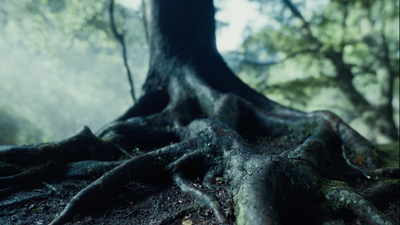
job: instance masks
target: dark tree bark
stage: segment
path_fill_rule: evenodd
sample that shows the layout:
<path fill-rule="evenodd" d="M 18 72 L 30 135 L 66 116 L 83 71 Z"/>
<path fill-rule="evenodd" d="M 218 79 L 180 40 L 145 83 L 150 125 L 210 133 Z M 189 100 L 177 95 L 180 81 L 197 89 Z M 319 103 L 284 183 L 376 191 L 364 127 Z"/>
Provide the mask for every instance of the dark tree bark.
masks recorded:
<path fill-rule="evenodd" d="M 382 169 L 383 152 L 376 148 L 332 113 L 325 111 L 305 113 L 290 109 L 273 102 L 251 89 L 237 78 L 228 68 L 216 50 L 213 0 L 146 0 L 144 7 L 151 54 L 148 76 L 143 88 L 143 94 L 135 105 L 115 121 L 107 125 L 94 135 L 88 128 L 84 128 L 74 136 L 61 142 L 24 146 L 0 146 L 1 171 L 0 185 L 4 193 L 12 187 L 55 177 L 82 178 L 95 176 L 100 177 L 76 195 L 50 224 L 62 224 L 70 220 L 86 205 L 96 203 L 100 197 L 114 195 L 131 180 L 140 178 L 144 180 L 170 179 L 184 192 L 196 199 L 200 206 L 211 209 L 218 223 L 255 224 L 292 224 L 296 223 L 319 224 L 326 222 L 338 224 L 349 218 L 372 224 L 393 224 L 399 222 L 382 212 L 389 202 L 398 202 L 399 168 Z M 214 196 L 207 191 L 216 188 L 215 178 L 223 176 L 235 198 L 235 218 L 227 216 Z M 144 153 L 133 156 L 125 150 L 136 148 L 144 149 Z M 202 187 L 192 184 L 195 177 L 202 177 Z M 130 158 L 118 161 L 111 161 L 125 154 Z M 361 190 L 356 181 L 362 181 L 367 192 Z M 380 204 L 382 197 L 387 200 Z M 168 224 L 168 219 L 160 224 Z"/>

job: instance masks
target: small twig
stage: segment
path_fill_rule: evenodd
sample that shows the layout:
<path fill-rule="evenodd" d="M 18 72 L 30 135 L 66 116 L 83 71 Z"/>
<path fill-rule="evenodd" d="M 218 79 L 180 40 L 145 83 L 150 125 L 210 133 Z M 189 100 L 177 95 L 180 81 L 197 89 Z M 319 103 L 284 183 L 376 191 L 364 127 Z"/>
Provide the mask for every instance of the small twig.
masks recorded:
<path fill-rule="evenodd" d="M 371 179 L 371 177 L 363 171 L 360 167 L 353 165 L 347 157 L 345 151 L 345 147 L 346 146 L 342 145 L 342 155 L 348 165 L 357 170 L 361 172 L 367 179 Z"/>
<path fill-rule="evenodd" d="M 293 4 L 291 0 L 283 0 L 284 3 L 290 10 L 294 15 L 296 17 L 301 20 L 303 24 L 302 26 L 306 31 L 306 33 L 302 35 L 310 40 L 318 46 L 317 49 L 319 49 L 322 45 L 319 39 L 318 39 L 312 34 L 312 30 L 310 29 L 309 24 L 305 19 L 297 7 Z"/>
<path fill-rule="evenodd" d="M 371 179 L 371 177 L 367 174 L 359 167 L 356 168 L 368 179 Z"/>
<path fill-rule="evenodd" d="M 276 65 L 283 63 L 290 59 L 302 54 L 311 53 L 318 53 L 319 49 L 320 48 L 315 49 L 311 49 L 313 50 L 307 49 L 292 53 L 288 55 L 283 59 L 275 61 L 263 62 L 252 61 L 247 59 L 242 60 L 243 65 L 244 64 L 253 65 L 251 66 L 266 67 Z"/>
<path fill-rule="evenodd" d="M 115 144 L 115 145 L 117 148 L 118 149 L 130 158 L 132 159 L 135 158 L 126 151 L 126 150 L 119 146 L 120 145 Z"/>

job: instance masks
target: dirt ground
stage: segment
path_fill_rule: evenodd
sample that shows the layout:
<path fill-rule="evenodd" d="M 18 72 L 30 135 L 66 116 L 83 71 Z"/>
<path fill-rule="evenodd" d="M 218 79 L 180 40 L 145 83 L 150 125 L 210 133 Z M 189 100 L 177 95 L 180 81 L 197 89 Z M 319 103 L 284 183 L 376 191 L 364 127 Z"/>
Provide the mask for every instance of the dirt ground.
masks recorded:
<path fill-rule="evenodd" d="M 69 224 L 122 224 L 153 224 L 157 225 L 176 224 L 188 225 L 215 224 L 220 224 L 213 214 L 212 210 L 202 207 L 188 195 L 182 193 L 178 187 L 171 183 L 162 185 L 147 184 L 139 180 L 135 180 L 124 186 L 117 196 L 110 197 L 106 196 L 96 205 L 89 205 L 79 213 L 74 216 L 73 220 Z M 48 224 L 56 215 L 62 211 L 70 199 L 94 180 L 50 180 L 38 185 L 29 187 L 21 187 L 12 190 L 0 189 L 0 224 L 5 225 L 35 225 Z M 233 193 L 229 191 L 229 184 L 219 177 L 215 179 L 217 188 L 211 190 L 203 186 L 199 180 L 192 181 L 195 185 L 204 189 L 216 196 L 226 216 L 229 220 L 228 224 L 235 224 Z M 384 208 L 383 213 L 399 222 L 399 202 L 395 202 Z M 389 166 L 399 167 L 398 144 L 393 148 L 383 149 L 388 152 Z M 257 140 L 247 140 L 254 150 L 265 150 L 268 146 L 264 143 L 269 142 L 269 152 L 274 150 L 268 140 L 258 138 Z M 361 191 L 376 181 L 363 181 L 355 180 L 350 185 L 357 191 Z M 276 149 L 288 148 L 288 142 L 294 145 L 299 144 L 291 140 L 279 140 L 272 140 Z M 358 218 L 350 216 L 348 220 L 342 223 L 349 225 L 364 224 Z"/>
<path fill-rule="evenodd" d="M 122 190 L 120 195 L 110 198 L 105 199 L 103 203 L 99 202 L 99 206 L 88 205 L 82 212 L 75 215 L 73 219 L 68 225 L 77 224 L 85 224 L 118 225 L 133 224 L 176 225 L 180 224 L 185 225 L 220 224 L 215 218 L 212 211 L 200 207 L 190 196 L 183 194 L 174 184 L 166 187 L 158 187 L 150 185 L 137 181 L 132 181 Z M 58 181 L 48 182 L 56 191 L 49 186 L 44 185 L 35 187 L 34 189 L 22 190 L 4 199 L 0 203 L 0 224 L 7 225 L 38 225 L 47 224 L 54 218 L 56 214 L 61 212 L 71 198 L 83 188 L 91 183 L 91 180 L 69 180 L 65 181 Z M 233 195 L 227 189 L 227 184 L 223 181 L 217 181 L 218 188 L 214 191 L 207 189 L 216 196 L 229 220 L 230 225 L 236 224 L 234 214 L 234 202 Z M 399 217 L 399 204 L 391 204 L 383 213 L 398 221 Z M 363 224 L 358 218 L 349 218 L 349 221 L 343 221 L 344 224 L 353 225 Z M 13 202 L 11 206 L 4 207 L 4 204 L 9 204 Z M 199 182 L 195 185 L 201 186 Z M 26 200 L 29 196 L 31 200 Z"/>
<path fill-rule="evenodd" d="M 132 181 L 121 191 L 119 195 L 111 199 L 110 198 L 103 200 L 106 202 L 99 202 L 99 206 L 88 206 L 80 213 L 76 214 L 73 220 L 69 224 L 183 224 L 187 225 L 194 224 L 219 224 L 215 218 L 211 210 L 203 209 L 189 196 L 181 193 L 178 187 L 171 185 L 167 187 L 158 187 L 146 184 L 139 181 Z M 28 190 L 21 190 L 16 193 L 11 195 L 0 202 L 0 224 L 9 225 L 37 224 L 35 225 L 47 224 L 59 213 L 63 210 L 69 200 L 78 192 L 93 181 L 88 180 L 69 180 L 65 181 L 53 181 Z M 227 184 L 223 181 L 217 180 L 218 189 L 213 190 L 207 189 L 217 197 L 225 213 L 230 221 L 226 224 L 235 224 L 233 195 L 227 189 Z M 197 181 L 195 185 L 202 186 Z M 11 204 L 11 206 L 5 207 L 5 204 Z"/>

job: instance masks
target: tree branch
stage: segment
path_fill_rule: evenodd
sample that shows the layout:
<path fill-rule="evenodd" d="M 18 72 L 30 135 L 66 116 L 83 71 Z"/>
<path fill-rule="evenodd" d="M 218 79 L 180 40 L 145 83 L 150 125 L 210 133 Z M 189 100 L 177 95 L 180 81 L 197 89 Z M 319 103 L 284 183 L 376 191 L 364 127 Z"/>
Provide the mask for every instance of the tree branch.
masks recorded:
<path fill-rule="evenodd" d="M 348 16 L 348 7 L 347 9 L 348 2 L 346 1 L 342 3 L 343 5 L 344 11 L 343 15 L 342 28 L 343 34 L 341 38 L 341 42 L 340 46 L 342 51 L 344 50 L 345 44 L 345 34 L 346 24 L 346 20 Z"/>
<path fill-rule="evenodd" d="M 114 0 L 111 0 L 109 8 L 110 20 L 111 29 L 114 35 L 121 45 L 122 47 L 122 53 L 124 62 L 124 66 L 125 66 L 129 82 L 131 88 L 130 92 L 133 99 L 134 103 L 136 103 L 136 99 L 135 97 L 133 81 L 132 77 L 127 60 L 127 55 L 126 46 L 124 40 L 124 36 L 117 31 L 114 19 Z"/>
<path fill-rule="evenodd" d="M 301 34 L 302 35 L 309 40 L 317 45 L 317 49 L 319 49 L 322 45 L 320 41 L 316 38 L 313 35 L 309 27 L 309 24 L 304 18 L 298 9 L 293 4 L 290 0 L 282 0 L 284 3 L 291 11 L 294 15 L 295 17 L 299 18 L 302 22 L 303 24 Z"/>
<path fill-rule="evenodd" d="M 318 49 L 313 50 L 309 49 L 304 49 L 306 50 L 303 50 L 289 54 L 286 58 L 281 60 L 275 61 L 264 62 L 260 62 L 249 60 L 246 59 L 242 60 L 242 63 L 249 65 L 262 67 L 266 66 L 264 67 L 275 65 L 282 63 L 291 58 L 293 58 L 297 56 L 298 55 L 309 53 L 317 53 L 318 51 Z"/>

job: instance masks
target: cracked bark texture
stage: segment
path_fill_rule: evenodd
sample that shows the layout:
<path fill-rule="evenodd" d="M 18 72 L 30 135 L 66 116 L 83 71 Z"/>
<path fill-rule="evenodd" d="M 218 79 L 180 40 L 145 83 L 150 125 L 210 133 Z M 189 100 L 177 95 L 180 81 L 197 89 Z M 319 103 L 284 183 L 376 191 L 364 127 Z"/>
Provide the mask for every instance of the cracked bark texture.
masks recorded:
<path fill-rule="evenodd" d="M 230 191 L 235 195 L 235 208 L 236 224 L 291 224 L 300 222 L 310 224 L 341 224 L 350 215 L 370 224 L 395 224 L 399 222 L 382 212 L 389 202 L 398 202 L 399 168 L 381 169 L 384 153 L 377 149 L 335 115 L 326 111 L 304 113 L 279 105 L 256 92 L 239 80 L 228 68 L 215 48 L 215 36 L 214 6 L 212 0 L 172 0 L 167 2 L 159 0 L 145 0 L 144 4 L 146 24 L 151 53 L 150 66 L 147 79 L 143 87 L 143 94 L 135 105 L 123 115 L 94 134 L 86 127 L 72 137 L 60 142 L 23 146 L 0 146 L 0 188 L 8 193 L 14 186 L 37 182 L 50 178 L 76 178 L 98 177 L 93 183 L 80 191 L 50 224 L 62 224 L 69 221 L 86 206 L 101 202 L 102 197 L 115 195 L 120 188 L 133 179 L 151 180 L 168 178 L 177 184 L 181 191 L 194 197 L 201 207 L 212 209 L 218 223 L 227 223 L 228 220 L 215 196 L 192 184 L 194 177 L 202 177 L 205 186 L 215 188 L 214 177 L 223 176 L 230 185 Z M 369 182 L 368 191 L 363 192 L 348 184 L 348 180 L 361 179 Z M 268 148 L 273 144 L 253 141 L 255 136 L 280 142 L 283 148 Z M 117 160 L 138 146 L 144 153 L 122 160 Z M 348 165 L 342 154 L 351 162 L 361 157 L 363 162 L 359 167 Z"/>

